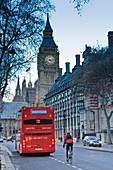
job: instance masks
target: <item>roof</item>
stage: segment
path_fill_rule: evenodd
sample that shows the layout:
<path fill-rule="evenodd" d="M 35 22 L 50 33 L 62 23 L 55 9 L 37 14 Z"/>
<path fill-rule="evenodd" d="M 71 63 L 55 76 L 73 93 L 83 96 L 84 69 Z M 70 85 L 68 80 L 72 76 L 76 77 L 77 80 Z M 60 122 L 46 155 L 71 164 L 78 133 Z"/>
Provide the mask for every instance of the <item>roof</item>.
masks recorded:
<path fill-rule="evenodd" d="M 71 74 L 70 71 L 69 73 L 65 73 L 61 78 L 60 80 L 56 81 L 56 83 L 54 84 L 46 95 L 46 98 L 50 97 L 52 95 L 56 94 L 58 91 L 58 93 L 65 89 L 69 88 L 69 78 Z"/>
<path fill-rule="evenodd" d="M 3 110 L 0 116 L 2 118 L 0 119 L 5 119 L 14 118 L 15 119 L 17 117 L 18 113 L 21 109 L 23 107 L 28 105 L 28 103 L 26 102 L 3 102 L 1 106 L 2 106 Z"/>
<path fill-rule="evenodd" d="M 43 39 L 41 46 L 52 47 L 57 47 L 57 45 L 55 43 L 52 35 L 53 31 L 50 24 L 49 20 L 49 16 L 47 14 L 47 19 L 45 28 L 43 32 L 44 33 L 43 36 L 44 34 Z"/>
<path fill-rule="evenodd" d="M 42 46 L 53 47 L 57 47 L 57 46 L 54 41 L 53 38 L 54 37 L 45 37 L 44 36 L 43 41 L 41 45 Z"/>
<path fill-rule="evenodd" d="M 50 24 L 49 19 L 49 15 L 47 13 L 47 20 L 45 28 L 45 30 L 43 31 L 48 32 L 53 32 L 53 31 Z"/>

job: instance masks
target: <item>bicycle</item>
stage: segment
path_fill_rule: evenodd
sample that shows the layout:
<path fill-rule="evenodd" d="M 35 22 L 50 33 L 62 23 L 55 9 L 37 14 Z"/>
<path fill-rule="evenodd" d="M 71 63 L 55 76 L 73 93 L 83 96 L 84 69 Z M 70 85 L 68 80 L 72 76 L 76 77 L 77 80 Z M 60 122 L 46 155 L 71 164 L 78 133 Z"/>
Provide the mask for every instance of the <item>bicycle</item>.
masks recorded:
<path fill-rule="evenodd" d="M 69 146 L 68 155 L 68 157 L 67 162 L 71 164 L 72 164 L 72 155 L 71 146 Z"/>

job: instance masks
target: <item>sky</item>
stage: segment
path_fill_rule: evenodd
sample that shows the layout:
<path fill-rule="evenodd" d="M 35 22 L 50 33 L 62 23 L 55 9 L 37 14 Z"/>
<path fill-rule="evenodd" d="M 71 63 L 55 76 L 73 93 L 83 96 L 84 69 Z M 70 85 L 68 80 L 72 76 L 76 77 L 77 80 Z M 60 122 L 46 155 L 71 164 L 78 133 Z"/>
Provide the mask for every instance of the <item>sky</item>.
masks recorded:
<path fill-rule="evenodd" d="M 56 12 L 52 12 L 50 15 L 50 23 L 53 30 L 53 34 L 54 40 L 57 45 L 59 49 L 60 54 L 59 57 L 59 65 L 63 70 L 63 74 L 65 71 L 65 64 L 66 62 L 70 62 L 70 72 L 76 63 L 75 56 L 76 54 L 80 54 L 81 58 L 81 64 L 83 60 L 82 55 L 82 54 L 85 49 L 85 45 L 88 44 L 86 45 L 93 47 L 98 45 L 96 44 L 98 44 L 104 47 L 109 45 L 108 44 L 108 36 L 107 36 L 109 31 L 113 31 L 113 0 L 93 0 L 92 3 L 86 4 L 82 10 L 82 12 L 80 16 L 75 8 L 74 10 L 74 4 L 69 2 L 71 1 L 69 0 L 51 0 L 53 4 L 54 4 L 56 8 Z M 37 78 L 37 65 L 35 64 L 31 66 L 31 80 L 34 84 L 34 82 Z M 29 79 L 29 73 L 23 73 L 22 81 L 20 78 L 20 86 L 22 82 L 25 74 L 26 79 Z M 17 81 L 16 83 L 12 83 L 13 89 L 17 89 L 16 88 Z M 15 91 L 12 93 L 15 94 Z"/>
<path fill-rule="evenodd" d="M 56 7 L 56 12 L 52 13 L 50 20 L 53 31 L 55 41 L 59 48 L 60 54 L 60 67 L 62 67 L 64 72 L 65 70 L 65 62 L 70 62 L 70 68 L 72 69 L 76 63 L 75 60 L 75 55 L 80 53 L 81 57 L 81 62 L 82 60 L 82 53 L 85 49 L 86 44 L 93 47 L 93 46 L 97 46 L 97 44 L 104 46 L 108 46 L 108 36 L 107 36 L 109 31 L 113 31 L 113 18 L 112 20 L 113 14 L 113 0 L 95 0 L 87 5 L 85 5 L 82 11 L 81 16 L 79 15 L 78 14 L 76 9 L 74 9 L 74 5 L 73 3 L 69 3 L 69 0 L 52 0 Z"/>

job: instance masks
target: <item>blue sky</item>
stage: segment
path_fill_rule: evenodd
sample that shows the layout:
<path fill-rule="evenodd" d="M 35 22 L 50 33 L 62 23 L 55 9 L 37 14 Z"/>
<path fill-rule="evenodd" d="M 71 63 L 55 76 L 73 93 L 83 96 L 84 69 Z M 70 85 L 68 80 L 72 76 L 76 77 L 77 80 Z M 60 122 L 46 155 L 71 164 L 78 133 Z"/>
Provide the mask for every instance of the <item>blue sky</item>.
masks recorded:
<path fill-rule="evenodd" d="M 78 15 L 77 11 L 78 10 L 74 9 L 74 3 L 69 3 L 70 0 L 51 0 L 52 2 L 56 7 L 56 12 L 52 12 L 50 15 L 50 21 L 53 31 L 54 40 L 58 46 L 60 54 L 59 58 L 60 60 L 60 67 L 63 68 L 63 74 L 65 71 L 65 62 L 70 62 L 70 72 L 76 63 L 75 60 L 75 55 L 80 53 L 81 57 L 81 62 L 82 60 L 82 53 L 85 49 L 86 44 L 93 47 L 97 45 L 97 41 L 100 46 L 108 46 L 108 36 L 107 36 L 109 31 L 113 31 L 113 0 L 95 0 L 87 5 L 85 5 L 82 11 L 82 16 Z M 31 67 L 31 80 L 34 82 L 37 78 L 37 66 L 36 64 L 32 66 Z M 21 80 L 20 78 L 20 86 L 22 82 L 25 75 L 27 81 L 29 78 L 29 73 L 23 73 L 22 78 Z M 17 85 L 12 83 L 13 90 L 14 88 L 15 90 L 16 86 Z M 15 94 L 15 91 L 12 93 Z"/>
<path fill-rule="evenodd" d="M 77 11 L 78 10 L 74 9 L 74 5 L 73 3 L 69 3 L 69 0 L 52 0 L 56 7 L 56 11 L 51 14 L 50 20 L 53 31 L 54 39 L 59 48 L 60 54 L 60 67 L 62 67 L 64 72 L 65 70 L 65 62 L 70 62 L 70 70 L 73 68 L 76 63 L 75 60 L 75 56 L 76 54 L 80 54 L 82 56 L 81 54 L 85 49 L 85 44 L 86 44 L 90 46 L 96 46 L 98 42 L 98 44 L 103 46 L 107 46 L 108 44 L 108 31 L 113 31 L 113 0 L 95 0 L 87 5 L 85 5 L 82 11 L 82 16 L 78 15 Z M 82 57 L 81 58 L 82 61 Z"/>

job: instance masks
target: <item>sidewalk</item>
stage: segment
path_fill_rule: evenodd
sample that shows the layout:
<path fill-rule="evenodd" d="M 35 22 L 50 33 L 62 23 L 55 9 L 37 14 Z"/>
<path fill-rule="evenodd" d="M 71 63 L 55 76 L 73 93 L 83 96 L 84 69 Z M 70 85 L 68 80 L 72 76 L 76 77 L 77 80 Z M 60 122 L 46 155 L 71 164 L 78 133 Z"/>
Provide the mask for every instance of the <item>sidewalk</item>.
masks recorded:
<path fill-rule="evenodd" d="M 112 152 L 113 154 L 113 145 L 109 145 L 105 143 L 102 144 L 102 147 L 93 147 L 89 146 L 91 147 L 87 146 L 83 146 L 83 143 L 81 141 L 79 142 L 74 143 L 74 147 L 82 148 L 83 149 L 87 149 L 99 151 L 110 152 Z"/>
<path fill-rule="evenodd" d="M 0 154 L 1 166 L 1 170 L 15 170 L 14 166 L 11 161 L 9 156 L 8 149 L 3 145 L 5 144 L 0 143 Z"/>
<path fill-rule="evenodd" d="M 74 147 L 81 148 L 82 149 L 86 149 L 99 151 L 108 152 L 112 152 L 113 154 L 113 145 L 109 145 L 105 143 L 102 144 L 102 147 L 93 147 L 89 146 L 91 147 L 87 146 L 83 146 L 83 145 L 82 141 L 78 141 L 80 142 L 74 142 Z M 62 145 L 63 147 L 63 143 L 61 142 L 57 142 L 56 145 Z"/>

